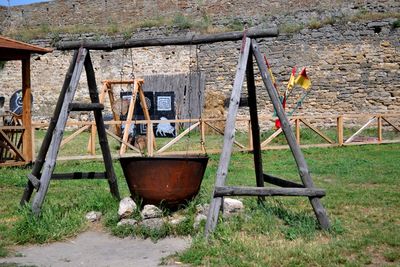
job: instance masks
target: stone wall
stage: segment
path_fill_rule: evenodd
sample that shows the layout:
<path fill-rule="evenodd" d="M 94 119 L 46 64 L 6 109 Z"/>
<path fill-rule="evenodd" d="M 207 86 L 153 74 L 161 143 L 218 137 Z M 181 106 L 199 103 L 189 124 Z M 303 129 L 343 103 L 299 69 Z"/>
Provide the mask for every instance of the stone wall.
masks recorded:
<path fill-rule="evenodd" d="M 400 29 L 392 27 L 395 17 L 365 21 L 340 21 L 320 27 L 305 27 L 301 30 L 290 33 L 282 33 L 276 38 L 259 40 L 262 49 L 266 54 L 271 64 L 281 92 L 285 89 L 292 67 L 297 65 L 298 71 L 305 66 L 313 85 L 310 93 L 296 114 L 392 112 L 400 112 Z M 154 12 L 151 6 L 157 6 L 159 11 L 167 12 L 181 10 L 189 14 L 203 12 L 206 7 L 208 12 L 217 18 L 221 26 L 234 15 L 244 19 L 248 16 L 261 28 L 267 23 L 273 22 L 279 25 L 305 23 L 313 20 L 353 14 L 361 9 L 379 12 L 394 12 L 398 14 L 400 3 L 396 1 L 318 1 L 308 0 L 284 5 L 278 0 L 270 2 L 256 1 L 229 1 L 236 8 L 226 9 L 230 4 L 226 1 L 117 1 L 56 1 L 12 8 L 8 29 L 12 29 L 13 25 L 40 24 L 40 19 L 48 19 L 54 24 L 78 23 L 83 19 L 87 23 L 102 23 L 103 13 L 117 14 L 121 10 L 125 10 L 119 14 L 121 19 L 132 16 L 131 12 L 140 12 L 145 15 Z M 225 42 L 194 47 L 185 46 L 154 47 L 126 50 L 118 50 L 111 52 L 91 51 L 99 87 L 103 79 L 129 79 L 129 73 L 134 72 L 137 77 L 149 74 L 164 73 L 179 73 L 197 70 L 197 66 L 206 73 L 206 94 L 213 94 L 217 99 L 228 98 L 231 90 L 241 42 Z M 33 109 L 34 118 L 46 119 L 53 111 L 71 56 L 70 52 L 55 51 L 49 55 L 32 57 L 32 85 L 35 102 Z M 4 69 L 0 71 L 0 93 L 9 99 L 12 93 L 21 87 L 20 62 L 7 62 Z M 191 33 L 187 30 L 168 27 L 136 29 L 132 36 L 136 38 L 146 38 L 152 36 L 184 36 Z M 270 115 L 273 111 L 259 77 L 256 82 L 259 89 L 259 107 L 262 114 Z M 61 40 L 93 39 L 98 40 L 110 37 L 93 34 L 59 34 Z M 304 92 L 296 87 L 288 102 L 290 111 Z M 78 98 L 88 97 L 84 77 L 78 92 Z M 36 45 L 50 47 L 53 39 L 33 40 Z M 80 15 L 71 15 L 70 10 L 73 6 Z M 240 114 L 247 114 L 247 108 L 240 108 Z M 139 8 L 127 8 L 133 3 Z M 113 37 L 122 39 L 123 35 Z"/>
<path fill-rule="evenodd" d="M 315 114 L 326 113 L 331 114 L 357 112 L 400 112 L 400 33 L 398 29 L 392 29 L 390 21 L 352 23 L 344 25 L 328 26 L 315 30 L 305 29 L 295 34 L 281 34 L 278 38 L 258 40 L 269 60 L 277 80 L 280 91 L 284 90 L 292 68 L 295 64 L 300 72 L 301 67 L 306 67 L 313 86 L 301 109 L 296 114 Z M 228 98 L 231 90 L 241 42 L 227 42 L 222 45 L 218 43 L 198 46 L 196 56 L 196 47 L 182 46 L 154 47 L 126 50 L 117 50 L 112 52 L 92 51 L 92 58 L 94 62 L 98 83 L 105 79 L 129 79 L 129 73 L 134 72 L 137 78 L 146 74 L 187 72 L 197 70 L 196 58 L 199 57 L 199 68 L 206 73 L 206 92 L 218 93 Z M 45 117 L 51 114 L 64 78 L 71 56 L 70 52 L 55 51 L 50 54 L 42 56 L 34 56 L 32 60 L 32 85 L 35 101 L 33 113 L 38 117 Z M 1 93 L 9 99 L 12 92 L 20 88 L 20 62 L 8 62 L 0 74 Z M 272 114 L 272 109 L 259 78 L 258 77 L 260 111 L 264 114 Z M 297 87 L 288 102 L 290 110 L 304 91 Z M 87 96 L 84 78 L 77 97 Z M 36 45 L 49 46 L 50 40 L 37 40 Z M 163 35 L 163 29 L 152 30 L 152 35 Z M 186 31 L 175 30 L 174 35 L 186 35 Z M 146 36 L 151 34 L 144 31 L 140 35 Z M 91 34 L 81 38 L 94 38 Z M 242 108 L 240 112 L 246 112 L 246 108 Z M 380 29 L 378 34 L 376 28 Z"/>
<path fill-rule="evenodd" d="M 60 27 L 82 25 L 90 25 L 103 26 L 109 24 L 125 25 L 134 24 L 152 18 L 168 17 L 181 13 L 193 18 L 207 16 L 211 19 L 214 25 L 225 25 L 231 23 L 233 19 L 240 20 L 253 24 L 257 24 L 274 22 L 279 23 L 306 23 L 311 20 L 322 20 L 327 18 L 353 15 L 361 10 L 381 12 L 398 12 L 400 5 L 399 1 L 393 0 L 358 0 L 352 1 L 338 0 L 334 1 L 328 0 L 305 0 L 297 1 L 275 0 L 267 1 L 249 0 L 133 0 L 56 0 L 52 1 L 21 6 L 11 7 L 6 21 L 8 29 L 17 29 L 23 27 L 32 27 L 44 25 L 52 27 Z"/>

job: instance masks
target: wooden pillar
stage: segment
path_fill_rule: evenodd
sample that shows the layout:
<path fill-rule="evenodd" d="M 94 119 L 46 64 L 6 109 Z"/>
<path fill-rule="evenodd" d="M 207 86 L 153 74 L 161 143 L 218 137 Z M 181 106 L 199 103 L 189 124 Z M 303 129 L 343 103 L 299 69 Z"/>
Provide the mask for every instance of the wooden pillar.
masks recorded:
<path fill-rule="evenodd" d="M 30 57 L 22 60 L 22 87 L 23 101 L 22 122 L 24 127 L 23 140 L 23 154 L 26 162 L 32 162 L 33 158 L 32 147 L 33 142 L 32 139 L 32 131 L 31 108 L 31 91 L 30 68 Z"/>
<path fill-rule="evenodd" d="M 383 138 L 382 133 L 382 116 L 380 115 L 378 116 L 377 117 L 377 121 L 378 125 L 377 129 L 378 133 L 378 142 L 382 142 Z"/>
<path fill-rule="evenodd" d="M 295 121 L 296 138 L 297 144 L 301 145 L 300 144 L 300 119 L 298 118 L 296 118 Z"/>
<path fill-rule="evenodd" d="M 343 115 L 341 115 L 337 117 L 337 135 L 338 145 L 341 146 L 342 146 L 344 142 L 343 129 Z"/>
<path fill-rule="evenodd" d="M 254 79 L 253 58 L 252 49 L 250 48 L 246 69 L 246 75 L 248 94 L 248 98 L 250 114 L 252 134 L 253 150 L 252 150 L 254 158 L 254 163 L 257 187 L 263 187 L 264 185 L 262 158 L 261 150 L 260 133 L 258 118 L 257 105 L 257 100 L 255 83 Z M 264 199 L 261 197 L 259 197 L 259 201 Z"/>

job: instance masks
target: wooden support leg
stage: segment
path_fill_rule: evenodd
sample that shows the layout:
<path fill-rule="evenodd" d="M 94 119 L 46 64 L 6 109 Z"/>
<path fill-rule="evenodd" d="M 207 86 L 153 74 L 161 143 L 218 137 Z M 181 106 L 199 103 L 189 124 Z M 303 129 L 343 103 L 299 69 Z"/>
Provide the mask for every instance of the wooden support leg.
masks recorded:
<path fill-rule="evenodd" d="M 52 135 L 59 117 L 60 112 L 64 101 L 65 94 L 70 84 L 73 73 L 75 67 L 78 54 L 78 50 L 76 50 L 71 61 L 68 71 L 65 77 L 64 83 L 57 102 L 54 113 L 50 121 L 49 126 L 36 159 L 31 173 L 34 177 L 38 177 L 43 166 L 44 162 L 48 149 L 50 145 Z M 31 182 L 28 179 L 28 183 L 24 190 L 24 192 L 20 202 L 21 205 L 25 205 L 30 199 L 34 188 Z"/>
<path fill-rule="evenodd" d="M 247 63 L 246 74 L 247 85 L 248 93 L 248 98 L 250 113 L 251 124 L 253 145 L 253 151 L 254 161 L 256 180 L 257 187 L 264 187 L 263 171 L 261 149 L 260 134 L 258 118 L 257 109 L 257 105 L 256 90 L 254 78 L 253 59 L 251 48 L 250 49 Z M 264 200 L 264 197 L 259 197 L 259 201 Z"/>
<path fill-rule="evenodd" d="M 70 84 L 65 95 L 65 96 L 56 125 L 52 134 L 50 145 L 46 156 L 42 174 L 40 178 L 40 186 L 38 192 L 35 196 L 32 205 L 32 209 L 33 213 L 37 215 L 39 214 L 47 192 L 51 176 L 54 170 L 57 156 L 62 139 L 63 134 L 67 120 L 69 112 L 69 105 L 72 101 L 82 72 L 85 58 L 88 50 L 80 48 L 78 53 L 77 62 L 75 67 L 73 73 Z"/>
<path fill-rule="evenodd" d="M 107 137 L 103 117 L 100 109 L 95 109 L 94 113 L 99 139 L 99 143 L 101 148 L 107 176 L 108 181 L 112 195 L 119 200 L 120 196 L 115 172 L 112 163 L 112 159 Z M 85 61 L 85 67 L 89 89 L 90 97 L 92 103 L 99 103 L 99 99 L 93 66 L 91 61 L 89 51 Z"/>
<path fill-rule="evenodd" d="M 262 78 L 275 109 L 279 118 L 281 122 L 281 126 L 283 130 L 290 148 L 295 159 L 299 172 L 300 177 L 302 181 L 306 188 L 314 188 L 314 184 L 310 175 L 308 167 L 303 154 L 298 144 L 297 143 L 282 105 L 279 99 L 279 97 L 268 74 L 267 67 L 264 61 L 256 41 L 252 39 L 252 50 L 256 59 Z M 312 206 L 315 214 L 320 224 L 323 229 L 329 229 L 330 223 L 327 214 L 318 197 L 309 197 Z"/>
<path fill-rule="evenodd" d="M 236 73 L 229 108 L 228 115 L 225 128 L 223 149 L 221 153 L 218 170 L 217 171 L 215 186 L 223 186 L 225 182 L 228 170 L 229 163 L 232 151 L 235 134 L 235 122 L 240 100 L 240 95 L 244 80 L 248 57 L 249 57 L 250 44 L 251 40 L 246 37 L 242 52 L 239 58 L 239 62 L 237 66 Z M 208 237 L 210 233 L 214 231 L 218 220 L 218 217 L 222 202 L 222 197 L 214 197 L 214 191 L 213 193 L 206 224 L 205 233 L 206 237 Z"/>

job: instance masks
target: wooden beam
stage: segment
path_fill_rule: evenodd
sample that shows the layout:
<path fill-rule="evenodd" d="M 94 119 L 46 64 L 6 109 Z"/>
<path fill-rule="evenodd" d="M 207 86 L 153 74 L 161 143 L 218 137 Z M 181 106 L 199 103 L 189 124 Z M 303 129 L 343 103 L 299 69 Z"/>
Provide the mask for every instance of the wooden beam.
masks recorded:
<path fill-rule="evenodd" d="M 241 40 L 243 37 L 243 31 L 238 31 L 236 32 L 231 32 L 203 35 L 195 35 L 180 37 L 151 38 L 143 39 L 135 39 L 115 41 L 107 40 L 109 41 L 78 41 L 60 42 L 55 46 L 60 50 L 73 50 L 82 47 L 92 50 L 113 50 L 117 49 L 141 47 L 176 45 L 191 45 L 213 43 L 217 42 L 234 41 Z M 275 26 L 274 28 L 264 29 L 249 29 L 246 34 L 247 37 L 254 38 L 278 37 L 278 30 Z"/>
<path fill-rule="evenodd" d="M 246 72 L 246 76 L 248 95 L 248 99 L 250 115 L 252 133 L 253 147 L 253 156 L 255 173 L 256 179 L 256 183 L 257 187 L 264 187 L 263 170 L 261 150 L 260 133 L 258 118 L 257 107 L 257 98 L 255 82 L 254 77 L 253 56 L 252 52 L 252 48 L 250 47 L 247 63 Z"/>
<path fill-rule="evenodd" d="M 375 116 L 372 118 L 357 131 L 343 143 L 347 144 L 353 141 L 353 139 L 367 127 L 376 119 L 376 116 Z"/>
<path fill-rule="evenodd" d="M 10 140 L 6 133 L 4 133 L 0 128 L 0 139 L 4 140 L 6 144 L 15 154 L 19 159 L 25 162 L 25 159 L 23 154 L 14 143 L 12 140 Z"/>
<path fill-rule="evenodd" d="M 30 67 L 30 58 L 22 60 L 22 97 L 23 101 L 22 118 L 22 123 L 25 129 L 23 136 L 23 143 L 22 150 L 24 155 L 25 161 L 30 162 L 33 160 L 32 147 L 33 142 L 32 137 L 32 129 L 31 106 L 31 90 Z"/>
<path fill-rule="evenodd" d="M 343 116 L 341 115 L 337 117 L 337 139 L 339 146 L 342 146 L 344 142 L 344 138 L 343 123 Z"/>
<path fill-rule="evenodd" d="M 224 186 L 215 186 L 214 197 L 231 196 L 302 196 L 315 197 L 320 198 L 326 195 L 325 190 L 316 188 L 276 188 L 272 187 L 272 188 L 267 187 L 261 188 L 263 187 L 246 187 Z"/>
<path fill-rule="evenodd" d="M 278 186 L 283 187 L 300 188 L 304 188 L 304 185 L 290 181 L 275 177 L 271 175 L 265 174 L 263 176 L 265 182 Z"/>
<path fill-rule="evenodd" d="M 290 124 L 276 90 L 268 73 L 266 64 L 256 41 L 252 39 L 252 50 L 256 59 L 261 76 L 270 98 L 277 113 L 278 117 L 281 122 L 281 127 L 285 135 L 287 141 L 297 165 L 300 177 L 306 188 L 314 188 L 314 184 L 310 175 L 308 166 L 299 145 L 297 143 L 291 128 Z M 312 207 L 321 227 L 324 229 L 328 229 L 330 225 L 329 219 L 324 208 L 321 203 L 319 198 L 315 197 L 309 197 Z"/>
<path fill-rule="evenodd" d="M 280 128 L 277 130 L 270 136 L 264 141 L 261 144 L 261 145 L 263 148 L 267 145 L 276 137 L 282 133 L 282 128 Z"/>
<path fill-rule="evenodd" d="M 114 198 L 120 200 L 120 196 L 117 181 L 116 175 L 114 169 L 109 145 L 106 132 L 103 118 L 101 110 L 95 108 L 94 112 L 94 116 L 97 127 L 97 131 L 100 147 L 102 152 L 106 175 L 110 189 L 110 191 Z M 85 69 L 91 102 L 94 104 L 99 104 L 99 98 L 94 70 L 89 52 L 87 52 L 86 58 L 84 62 Z"/>
<path fill-rule="evenodd" d="M 71 60 L 69 68 L 66 74 L 65 78 L 54 112 L 49 124 L 48 129 L 43 140 L 43 141 L 31 173 L 36 177 L 38 176 L 43 166 L 48 149 L 52 138 L 51 137 L 55 128 L 61 109 L 63 105 L 65 94 L 69 87 L 75 66 L 78 55 L 78 51 L 75 51 Z M 33 192 L 34 187 L 29 180 L 26 187 L 25 187 L 23 195 L 20 202 L 21 206 L 25 205 L 30 199 Z"/>
<path fill-rule="evenodd" d="M 395 124 L 391 122 L 386 118 L 382 116 L 382 119 L 385 121 L 395 129 L 399 132 L 400 132 L 400 128 L 395 125 L 393 125 Z"/>
<path fill-rule="evenodd" d="M 71 103 L 78 85 L 83 68 L 85 59 L 87 55 L 87 49 L 79 49 L 77 60 L 69 86 L 66 92 L 65 96 L 56 125 L 52 134 L 50 146 L 46 156 L 42 174 L 40 178 L 41 185 L 33 200 L 32 205 L 32 210 L 35 215 L 39 215 L 42 206 L 48 189 L 51 176 L 54 170 L 57 156 L 64 131 L 67 119 L 69 113 L 68 109 L 69 103 Z"/>
<path fill-rule="evenodd" d="M 304 119 L 300 119 L 301 123 L 302 122 L 309 128 L 320 136 L 324 139 L 331 144 L 334 144 L 335 142 L 331 140 L 331 139 L 316 128 L 314 127 L 306 121 Z"/>
<path fill-rule="evenodd" d="M 104 109 L 104 105 L 100 103 L 71 103 L 69 106 L 70 111 L 87 111 L 102 110 Z"/>
<path fill-rule="evenodd" d="M 121 143 L 123 143 L 128 147 L 137 152 L 142 154 L 140 150 L 137 148 L 131 145 L 130 143 L 126 142 L 125 142 L 119 137 L 110 131 L 106 129 L 106 133 L 112 137 L 116 140 Z M 92 155 L 94 155 L 93 153 Z"/>
<path fill-rule="evenodd" d="M 129 106 L 124 131 L 122 141 L 123 139 L 123 143 L 121 145 L 119 154 L 122 155 L 126 152 L 126 146 L 124 143 L 128 141 L 129 136 L 130 126 L 132 124 L 132 120 L 134 113 L 135 106 L 137 95 L 140 85 L 139 81 L 136 81 L 133 88 L 132 95 Z"/>
<path fill-rule="evenodd" d="M 382 142 L 383 138 L 382 131 L 382 116 L 377 116 L 377 122 L 378 126 L 377 129 L 378 141 L 381 142 Z"/>
<path fill-rule="evenodd" d="M 235 78 L 229 106 L 224 135 L 224 139 L 223 148 L 220 157 L 216 178 L 215 186 L 223 186 L 225 183 L 234 142 L 235 134 L 235 126 L 242 88 L 245 76 L 246 68 L 249 55 L 251 39 L 247 38 L 242 40 L 242 47 L 241 52 L 237 66 Z M 218 220 L 218 217 L 222 202 L 222 197 L 214 197 L 214 194 L 213 194 L 205 228 L 205 236 L 208 237 L 210 233 L 214 231 Z"/>
<path fill-rule="evenodd" d="M 60 180 L 66 180 L 87 179 L 106 179 L 106 172 L 85 172 L 87 173 L 79 172 L 76 172 L 72 173 L 64 173 L 52 174 L 51 179 Z"/>
<path fill-rule="evenodd" d="M 181 133 L 176 137 L 169 142 L 156 152 L 156 154 L 159 154 L 165 151 L 170 147 L 181 139 L 187 134 L 191 131 L 198 126 L 199 126 L 200 122 L 197 122 L 190 126 Z"/>
<path fill-rule="evenodd" d="M 90 126 L 91 125 L 87 125 L 85 126 L 84 126 L 80 128 L 73 133 L 62 141 L 60 145 L 60 149 L 61 148 L 65 145 L 71 141 L 77 136 L 86 130 L 88 130 Z"/>
<path fill-rule="evenodd" d="M 224 135 L 224 132 L 222 131 L 218 128 L 207 122 L 204 123 L 207 125 L 211 128 L 218 133 L 222 135 Z M 235 140 L 234 139 L 234 144 L 243 149 L 247 148 L 246 147 L 240 143 Z"/>

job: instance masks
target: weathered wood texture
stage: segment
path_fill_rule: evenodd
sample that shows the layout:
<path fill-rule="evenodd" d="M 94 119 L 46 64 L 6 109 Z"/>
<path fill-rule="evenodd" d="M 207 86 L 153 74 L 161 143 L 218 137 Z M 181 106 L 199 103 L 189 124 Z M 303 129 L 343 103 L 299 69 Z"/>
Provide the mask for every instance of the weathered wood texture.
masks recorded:
<path fill-rule="evenodd" d="M 228 115 L 225 128 L 223 148 L 220 157 L 216 178 L 215 186 L 223 186 L 225 183 L 232 151 L 235 135 L 235 127 L 236 117 L 239 105 L 242 88 L 245 76 L 247 62 L 248 60 L 251 40 L 247 38 L 243 41 L 245 42 L 240 55 L 235 78 L 229 106 Z M 205 233 L 206 237 L 208 237 L 210 233 L 214 231 L 218 220 L 218 216 L 222 201 L 222 197 L 214 197 L 213 193 L 206 224 Z"/>
<path fill-rule="evenodd" d="M 102 110 L 104 109 L 104 105 L 100 103 L 71 103 L 69 106 L 70 111 L 87 111 Z"/>
<path fill-rule="evenodd" d="M 82 47 L 93 50 L 112 50 L 126 48 L 144 47 L 153 46 L 182 45 L 191 45 L 230 41 L 235 41 L 243 39 L 243 31 L 238 31 L 236 32 L 231 32 L 203 35 L 196 35 L 181 37 L 152 38 L 144 39 L 135 39 L 115 41 L 80 41 L 60 42 L 55 46 L 60 50 L 73 50 Z M 262 29 L 251 29 L 247 31 L 246 36 L 252 38 L 278 37 L 278 29 L 276 28 Z"/>
<path fill-rule="evenodd" d="M 271 184 L 282 187 L 300 188 L 304 188 L 304 185 L 290 181 L 286 180 L 266 174 L 263 174 L 264 181 Z"/>
<path fill-rule="evenodd" d="M 43 166 L 48 149 L 50 145 L 52 135 L 59 117 L 60 112 L 63 105 L 64 99 L 66 92 L 69 87 L 73 74 L 75 68 L 76 62 L 78 55 L 78 51 L 75 51 L 72 58 L 70 65 L 65 77 L 64 83 L 61 90 L 54 112 L 49 124 L 48 129 L 43 140 L 41 147 L 35 161 L 31 174 L 36 177 L 38 176 Z M 25 205 L 30 199 L 33 192 L 34 187 L 29 180 L 28 183 L 24 190 L 24 192 L 20 202 L 21 205 Z"/>
<path fill-rule="evenodd" d="M 142 88 L 145 92 L 149 91 L 158 92 L 175 92 L 175 108 L 177 117 L 181 119 L 199 118 L 202 112 L 204 99 L 205 81 L 205 73 L 195 71 L 188 74 L 183 73 L 170 75 L 171 74 L 147 75 L 143 77 L 145 82 Z M 190 127 L 186 123 L 185 128 Z"/>
<path fill-rule="evenodd" d="M 250 48 L 247 64 L 246 71 L 246 75 L 248 95 L 248 100 L 250 112 L 251 127 L 252 131 L 253 149 L 254 165 L 255 169 L 256 183 L 258 187 L 264 187 L 263 170 L 261 151 L 260 136 L 260 131 L 258 119 L 257 106 L 257 97 L 255 84 L 254 77 L 253 58 L 252 49 Z"/>
<path fill-rule="evenodd" d="M 26 162 L 32 162 L 33 158 L 32 147 L 33 147 L 32 132 L 32 128 L 31 105 L 31 90 L 30 67 L 30 58 L 22 60 L 22 94 L 23 99 L 22 122 L 25 129 L 23 136 L 23 146 L 22 148 L 24 156 Z"/>
<path fill-rule="evenodd" d="M 325 190 L 316 188 L 274 188 L 263 187 L 265 188 L 257 187 L 246 187 L 224 186 L 215 186 L 214 197 L 231 196 L 299 196 L 318 197 L 322 197 L 326 195 Z"/>
<path fill-rule="evenodd" d="M 63 180 L 74 179 L 72 180 L 79 179 L 105 179 L 108 177 L 107 176 L 106 172 L 88 172 L 84 173 L 80 172 L 76 172 L 72 173 L 62 173 L 52 174 L 51 179 L 59 180 Z"/>
<path fill-rule="evenodd" d="M 106 175 L 112 195 L 119 200 L 120 196 L 116 176 L 112 162 L 111 154 L 109 146 L 103 118 L 101 110 L 97 109 L 94 109 L 94 115 L 97 127 L 97 131 L 99 142 L 101 149 L 104 163 L 105 167 Z M 89 52 L 84 63 L 87 79 L 89 89 L 89 93 L 92 104 L 99 104 L 99 99 L 94 70 L 91 60 Z"/>
<path fill-rule="evenodd" d="M 303 154 L 299 146 L 296 141 L 289 122 L 279 98 L 278 94 L 274 87 L 268 72 L 266 64 L 259 49 L 257 42 L 254 40 L 252 40 L 252 49 L 263 81 L 267 90 L 269 96 L 277 113 L 278 117 L 281 122 L 281 126 L 285 135 L 287 141 L 297 165 L 299 172 L 300 177 L 302 181 L 306 188 L 314 188 L 314 186 L 309 170 L 308 166 L 306 162 Z M 320 224 L 323 229 L 329 229 L 330 223 L 327 214 L 319 199 L 315 197 L 309 197 L 312 206 L 315 214 Z"/>
<path fill-rule="evenodd" d="M 33 200 L 32 205 L 32 209 L 33 213 L 37 215 L 39 214 L 47 192 L 48 190 L 50 179 L 55 167 L 56 160 L 63 135 L 65 127 L 69 112 L 69 104 L 71 103 L 78 85 L 81 74 L 84 66 L 84 62 L 87 54 L 87 49 L 79 49 L 77 60 L 73 73 L 70 84 L 65 94 L 64 102 L 63 102 L 57 122 L 52 135 L 50 144 L 47 153 L 43 167 L 43 171 L 40 180 L 41 185 L 38 191 Z"/>

